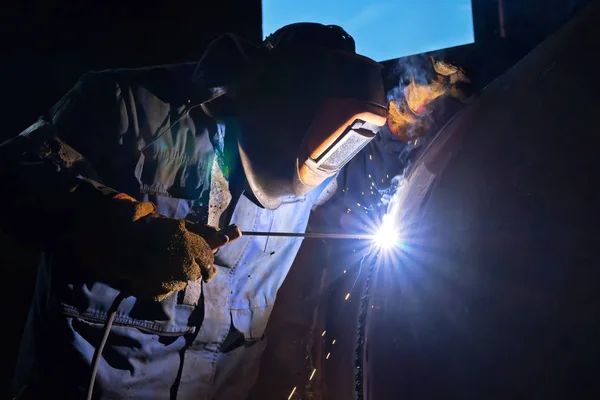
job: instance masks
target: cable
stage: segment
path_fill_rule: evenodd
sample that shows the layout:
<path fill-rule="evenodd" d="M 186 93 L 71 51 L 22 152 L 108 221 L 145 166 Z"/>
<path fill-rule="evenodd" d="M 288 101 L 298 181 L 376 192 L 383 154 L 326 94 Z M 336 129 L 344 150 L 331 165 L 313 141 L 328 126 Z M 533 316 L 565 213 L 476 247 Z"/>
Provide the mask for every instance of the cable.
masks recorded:
<path fill-rule="evenodd" d="M 122 292 L 120 292 L 116 297 L 110 307 L 107 314 L 107 318 L 104 325 L 104 331 L 103 336 L 99 344 L 96 348 L 92 360 L 92 369 L 86 399 L 88 400 L 92 400 L 94 385 L 102 353 L 106 343 L 120 304 L 128 295 Z"/>

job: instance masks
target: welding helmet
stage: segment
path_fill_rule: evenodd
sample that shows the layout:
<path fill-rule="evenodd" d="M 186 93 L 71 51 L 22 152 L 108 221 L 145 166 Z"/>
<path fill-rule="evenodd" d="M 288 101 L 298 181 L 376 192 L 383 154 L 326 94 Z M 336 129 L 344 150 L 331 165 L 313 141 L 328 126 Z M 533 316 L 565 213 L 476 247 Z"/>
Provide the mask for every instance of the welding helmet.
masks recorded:
<path fill-rule="evenodd" d="M 340 27 L 309 23 L 286 26 L 267 38 L 263 44 L 265 52 L 250 63 L 228 88 L 228 95 L 234 98 L 236 106 L 236 119 L 239 124 L 238 146 L 242 165 L 249 185 L 256 200 L 265 208 L 276 209 L 287 197 L 304 195 L 319 186 L 327 179 L 337 174 L 344 165 L 375 137 L 378 131 L 386 122 L 386 107 L 381 70 L 382 66 L 371 59 L 355 54 L 354 39 Z"/>

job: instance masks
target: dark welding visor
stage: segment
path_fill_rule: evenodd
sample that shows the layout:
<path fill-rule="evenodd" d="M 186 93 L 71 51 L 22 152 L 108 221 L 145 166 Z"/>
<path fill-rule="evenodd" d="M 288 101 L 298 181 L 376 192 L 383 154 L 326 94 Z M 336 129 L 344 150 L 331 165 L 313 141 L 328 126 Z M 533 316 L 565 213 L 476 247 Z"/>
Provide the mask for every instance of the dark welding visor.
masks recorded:
<path fill-rule="evenodd" d="M 304 145 L 301 147 L 304 151 L 297 160 L 297 178 L 294 183 L 296 194 L 305 193 L 318 186 L 326 179 L 334 175 L 374 138 L 379 130 L 386 122 L 386 108 L 379 104 L 348 98 L 339 98 L 337 99 L 328 99 L 324 104 L 307 132 Z"/>

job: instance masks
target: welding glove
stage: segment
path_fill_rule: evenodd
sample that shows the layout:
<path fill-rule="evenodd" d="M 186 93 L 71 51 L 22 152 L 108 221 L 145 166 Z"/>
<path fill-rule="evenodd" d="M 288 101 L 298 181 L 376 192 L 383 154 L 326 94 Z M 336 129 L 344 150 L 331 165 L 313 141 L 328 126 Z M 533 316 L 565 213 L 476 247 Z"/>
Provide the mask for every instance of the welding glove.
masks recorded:
<path fill-rule="evenodd" d="M 79 253 L 82 261 L 96 278 L 105 278 L 107 282 L 123 282 L 127 292 L 134 296 L 148 298 L 160 301 L 172 293 L 184 289 L 188 282 L 201 278 L 206 282 L 210 281 L 217 271 L 214 266 L 213 250 L 224 244 L 219 241 L 228 241 L 227 237 L 219 236 L 216 229 L 208 226 L 194 224 L 185 220 L 168 218 L 157 213 L 154 205 L 149 202 L 139 202 L 127 195 L 119 194 L 110 199 L 91 221 L 83 221 L 76 231 L 79 237 Z"/>

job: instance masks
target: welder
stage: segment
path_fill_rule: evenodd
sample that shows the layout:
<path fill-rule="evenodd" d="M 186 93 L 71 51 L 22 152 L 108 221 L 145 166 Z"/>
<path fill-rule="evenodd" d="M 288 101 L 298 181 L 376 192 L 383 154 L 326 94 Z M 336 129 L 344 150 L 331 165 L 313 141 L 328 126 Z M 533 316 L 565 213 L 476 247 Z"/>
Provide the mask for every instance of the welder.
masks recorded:
<path fill-rule="evenodd" d="M 94 374 L 93 398 L 164 399 L 244 399 L 253 383 L 264 346 L 263 333 L 278 290 L 302 242 L 296 238 L 240 237 L 237 228 L 220 230 L 233 224 L 247 230 L 303 232 L 310 212 L 334 176 L 387 122 L 380 64 L 355 53 L 354 39 L 338 26 L 295 24 L 280 29 L 258 46 L 230 34 L 213 41 L 199 63 L 88 73 L 40 120 L 0 147 L 1 173 L 3 184 L 1 230 L 43 251 L 35 293 L 21 347 L 14 386 L 16 398 L 84 398 Z M 92 364 L 105 331 L 107 318 L 114 306 L 116 310 L 96 371 Z"/>
<path fill-rule="evenodd" d="M 283 27 L 257 46 L 229 33 L 213 42 L 198 63 L 88 73 L 47 113 L 18 136 L 0 145 L 0 177 L 4 185 L 0 229 L 27 244 L 43 251 L 34 296 L 22 342 L 13 388 L 16 399 L 51 397 L 113 399 L 244 399 L 254 382 L 265 343 L 263 335 L 277 293 L 300 247 L 301 240 L 282 237 L 240 237 L 239 231 L 304 232 L 311 210 L 332 195 L 340 169 L 371 141 L 386 122 L 386 106 L 380 64 L 355 53 L 354 39 L 339 26 L 304 23 Z M 412 112 L 405 107 L 405 118 Z"/>

